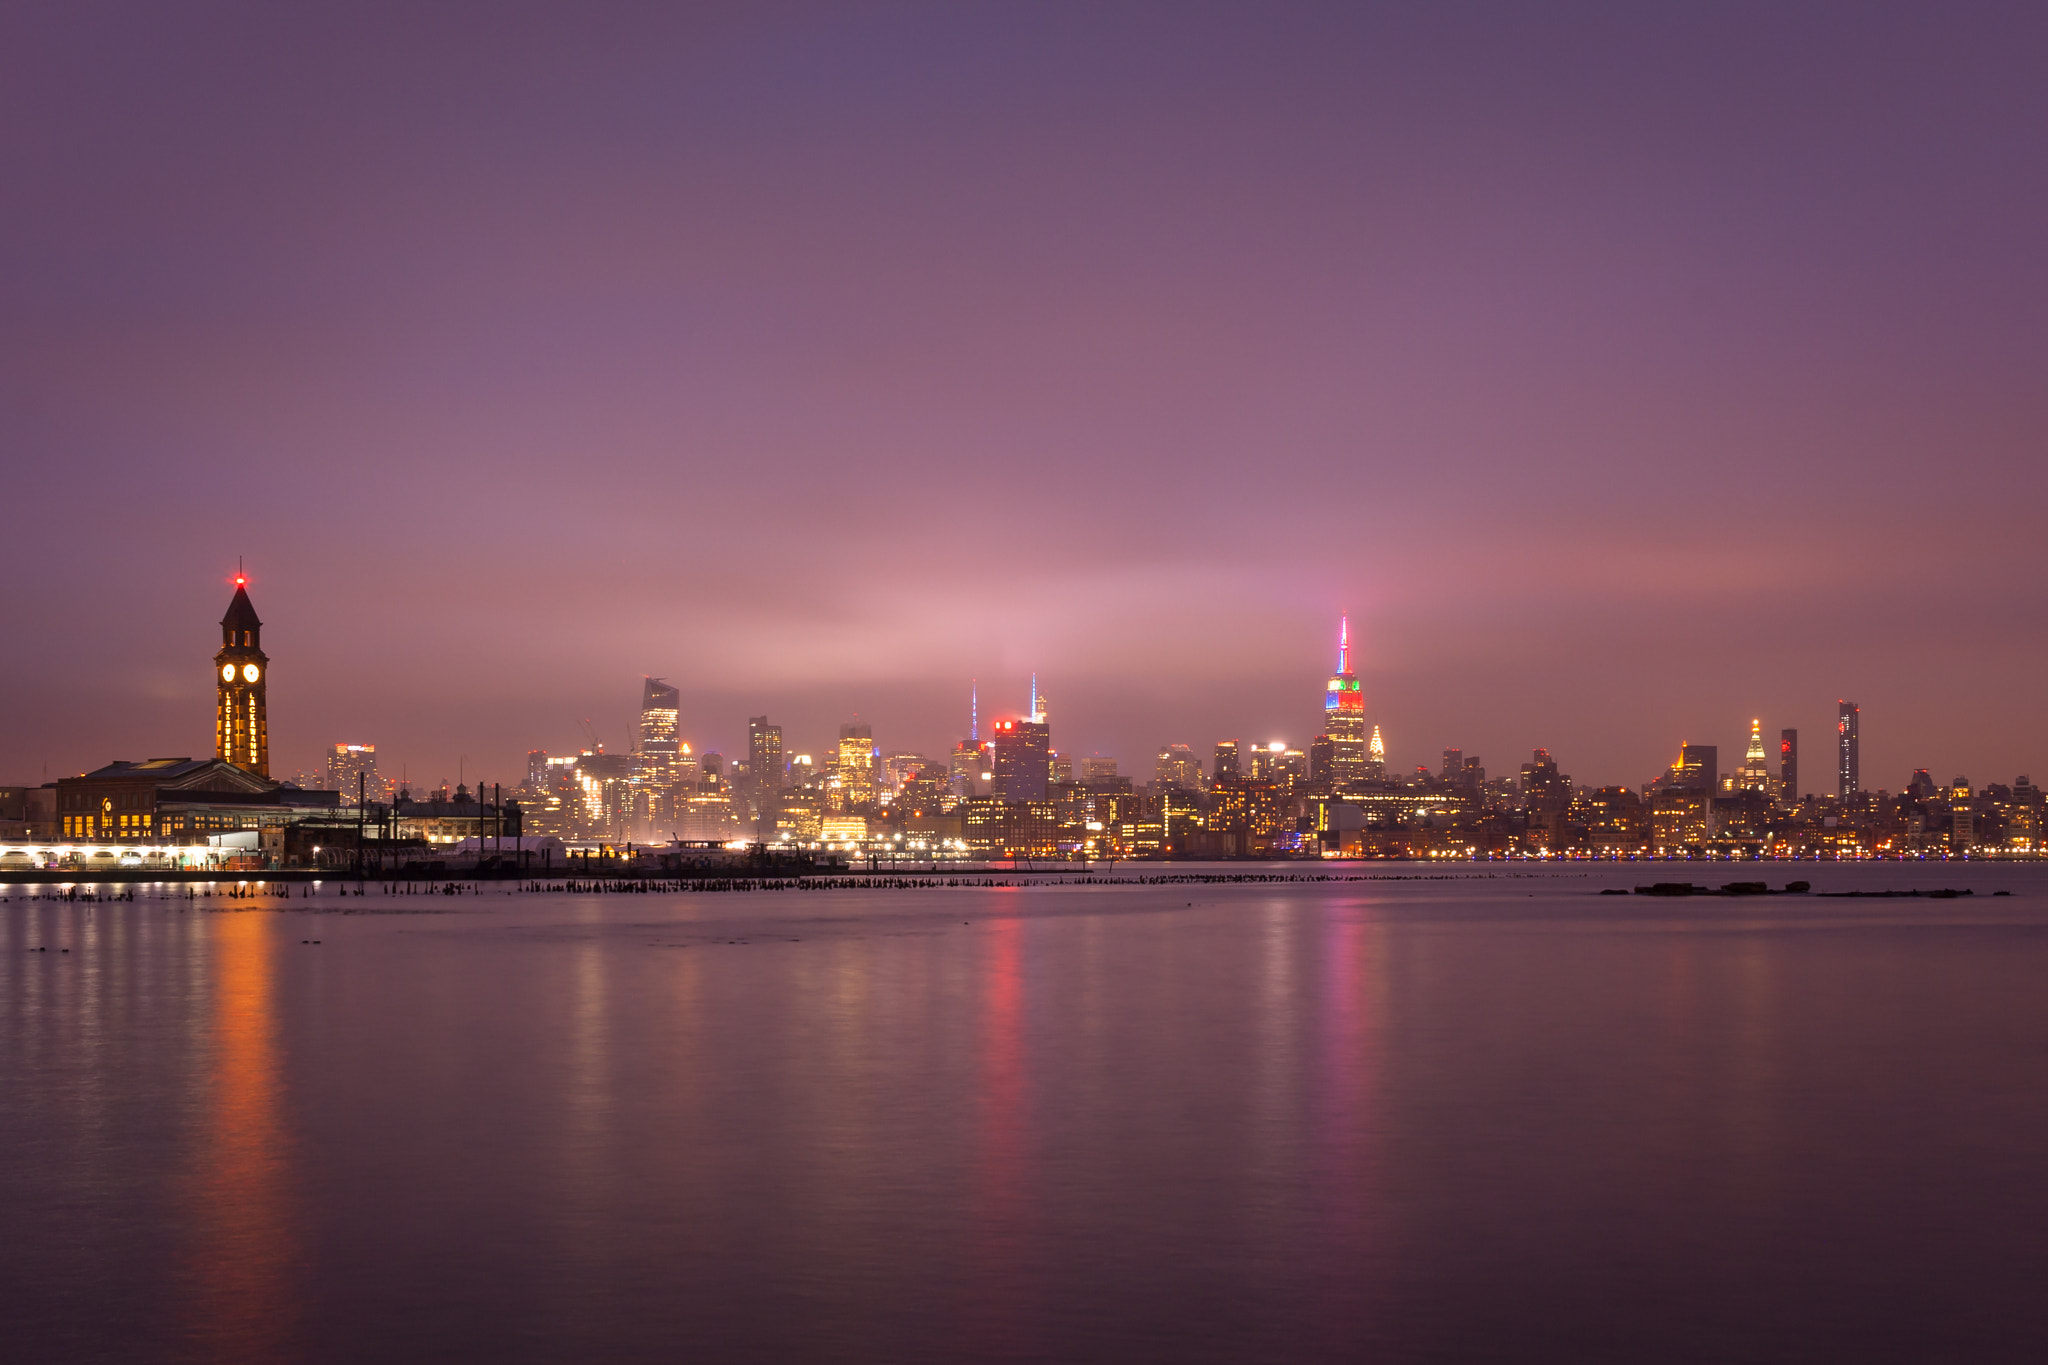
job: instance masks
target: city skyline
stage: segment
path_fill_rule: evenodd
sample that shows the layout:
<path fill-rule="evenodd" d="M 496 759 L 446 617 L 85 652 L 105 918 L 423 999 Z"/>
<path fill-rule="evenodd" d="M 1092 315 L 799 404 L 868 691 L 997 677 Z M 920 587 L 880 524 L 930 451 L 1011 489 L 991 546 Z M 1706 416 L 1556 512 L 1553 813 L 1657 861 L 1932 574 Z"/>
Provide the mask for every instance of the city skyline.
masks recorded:
<path fill-rule="evenodd" d="M 500 771 L 466 753 L 458 756 L 454 780 L 445 773 L 412 773 L 410 759 L 385 745 L 386 767 L 377 767 L 377 741 L 357 735 L 322 742 L 317 760 L 281 766 L 277 778 L 328 788 L 338 764 L 354 772 L 349 751 L 364 750 L 371 768 L 392 791 L 404 785 L 421 792 L 468 782 L 495 782 L 513 788 L 530 775 L 537 757 L 598 753 L 652 756 L 652 771 L 664 783 L 676 780 L 678 754 L 744 764 L 770 751 L 783 759 L 777 782 L 800 753 L 826 765 L 844 758 L 849 735 L 860 735 L 862 752 L 883 753 L 871 722 L 855 715 L 833 727 L 838 738 L 813 744 L 784 740 L 785 726 L 771 723 L 771 715 L 748 716 L 739 742 L 728 746 L 715 737 L 723 732 L 691 725 L 680 689 L 653 675 L 642 675 L 639 701 L 631 726 L 597 726 L 589 716 L 577 720 L 581 741 L 564 746 L 533 745 Z M 1074 765 L 1092 759 L 1111 762 L 1123 776 L 1145 783 L 1155 761 L 1171 747 L 1185 746 L 1200 754 L 1212 744 L 1244 745 L 1250 752 L 1281 746 L 1304 751 L 1335 737 L 1333 753 L 1303 755 L 1310 765 L 1327 760 L 1335 780 L 1345 784 L 1366 777 L 1399 778 L 1437 770 L 1430 758 L 1470 754 L 1472 763 L 1484 764 L 1485 751 L 1450 742 L 1409 763 L 1397 747 L 1383 764 L 1378 758 L 1382 727 L 1354 671 L 1350 619 L 1347 612 L 1338 618 L 1334 671 L 1323 692 L 1318 732 L 1312 736 L 1243 732 L 1159 740 L 1155 745 L 1128 752 L 1073 748 L 1051 730 L 1036 670 L 1028 672 L 1027 703 L 1024 708 L 982 707 L 979 678 L 968 680 L 967 727 L 941 748 L 892 741 L 889 750 L 944 762 L 946 754 L 984 726 L 997 741 L 988 762 L 1000 770 L 1001 741 L 1016 734 L 1019 721 L 1039 737 L 1031 742 Z M 216 686 L 215 749 L 267 777 L 253 744 L 236 729 L 245 691 L 253 690 L 249 714 L 259 718 L 271 660 L 260 648 L 262 624 L 250 599 L 248 572 L 240 564 L 229 581 L 235 592 L 221 623 L 223 644 L 212 663 L 225 669 Z M 1838 698 L 1834 733 L 1835 793 L 1904 789 L 1916 774 L 1942 766 L 1919 762 L 1897 784 L 1861 781 L 1860 705 Z M 1578 788 L 1654 786 L 1661 764 L 1645 779 L 1574 773 Z M 1693 763 L 1697 752 L 1713 770 L 1718 743 L 1680 740 L 1673 772 Z M 1762 772 L 1762 717 L 1751 718 L 1744 773 Z M 1799 727 L 1780 727 L 1779 772 L 1797 771 L 1797 752 L 1784 762 Z M 2014 773 L 1985 776 L 1981 782 L 2006 781 L 2029 772 L 2024 766 Z M 1365 761 L 1363 736 L 1370 729 L 1374 761 Z M 1506 771 L 1518 759 L 1496 760 L 1496 771 Z M 1005 780 L 997 776 L 996 794 L 1004 794 Z M 1346 737 L 1359 752 L 1347 757 Z M 1553 746 L 1534 745 L 1539 753 L 1553 752 Z M 1042 786 L 1033 788 L 1031 799 L 1042 797 Z M 237 662 L 222 664 L 232 652 Z M 621 739 L 607 743 L 607 732 Z"/>
<path fill-rule="evenodd" d="M 1035 670 L 1057 700 L 1060 746 L 1132 758 L 1173 740 L 1312 738 L 1331 620 L 1350 612 L 1364 687 L 1399 770 L 1454 744 L 1496 762 L 1543 745 L 1586 776 L 1639 782 L 1687 741 L 1737 748 L 1750 717 L 1807 734 L 1812 774 L 1838 697 L 1863 705 L 1866 783 L 1929 766 L 1978 777 L 2048 769 L 2048 726 L 2028 684 L 2048 667 L 2031 512 L 2048 492 L 2040 386 L 2048 195 L 2032 66 L 2048 18 L 2028 12 L 1574 14 L 1180 10 L 1171 26 L 1119 7 L 1054 18 L 912 6 L 896 12 L 488 18 L 451 9 L 392 33 L 390 16 L 191 25 L 167 12 L 91 27 L 47 11 L 5 20 L 6 166 L 25 211 L 0 224 L 13 536 L 12 654 L 0 678 L 0 769 L 23 781 L 161 749 L 204 752 L 186 629 L 237 554 L 255 571 L 279 664 L 273 769 L 312 768 L 331 741 L 377 742 L 392 769 L 516 773 L 525 748 L 576 746 L 582 717 L 623 743 L 642 675 L 668 677 L 697 742 L 736 753 L 763 711 L 814 752 L 855 712 L 902 745 L 940 754 L 957 738 L 964 680 L 1015 709 Z"/>

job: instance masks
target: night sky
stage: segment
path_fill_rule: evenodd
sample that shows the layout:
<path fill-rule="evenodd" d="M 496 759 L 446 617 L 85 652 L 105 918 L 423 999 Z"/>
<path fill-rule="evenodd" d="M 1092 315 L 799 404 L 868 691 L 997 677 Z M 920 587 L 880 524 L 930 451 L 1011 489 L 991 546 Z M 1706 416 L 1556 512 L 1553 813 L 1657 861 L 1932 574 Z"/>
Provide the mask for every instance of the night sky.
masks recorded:
<path fill-rule="evenodd" d="M 211 753 L 211 657 L 238 555 L 266 624 L 274 773 L 288 777 L 334 740 L 374 742 L 393 776 L 518 780 L 529 747 L 627 746 L 644 673 L 681 687 L 685 737 L 733 756 L 763 710 L 810 752 L 857 712 L 885 750 L 940 751 L 965 734 L 970 677 L 988 715 L 1022 709 L 1035 668 L 1063 752 L 1113 754 L 1144 778 L 1159 744 L 1310 739 L 1347 608 L 1373 719 L 1403 768 L 1457 743 L 1503 773 L 1545 744 L 1580 782 L 1644 782 L 1690 739 L 1737 759 L 1751 716 L 1806 736 L 1805 789 L 1829 790 L 1835 699 L 1863 704 L 1865 785 L 2048 775 L 2041 515 L 2048 486 L 2048 6 L 982 5 L 416 7 L 59 4 L 0 13 L 0 426 L 7 540 L 0 782 L 37 782 L 120 758 Z"/>

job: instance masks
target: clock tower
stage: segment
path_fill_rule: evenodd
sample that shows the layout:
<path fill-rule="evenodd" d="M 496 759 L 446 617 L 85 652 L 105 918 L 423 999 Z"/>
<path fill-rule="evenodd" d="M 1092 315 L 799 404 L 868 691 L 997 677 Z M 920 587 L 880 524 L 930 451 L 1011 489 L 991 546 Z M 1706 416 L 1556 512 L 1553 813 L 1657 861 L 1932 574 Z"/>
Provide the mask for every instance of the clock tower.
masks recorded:
<path fill-rule="evenodd" d="M 264 778 L 268 779 L 268 746 L 266 700 L 268 659 L 260 645 L 261 623 L 246 592 L 246 577 L 238 572 L 235 593 L 222 620 L 223 643 L 214 660 L 217 689 L 216 744 L 218 758 Z"/>

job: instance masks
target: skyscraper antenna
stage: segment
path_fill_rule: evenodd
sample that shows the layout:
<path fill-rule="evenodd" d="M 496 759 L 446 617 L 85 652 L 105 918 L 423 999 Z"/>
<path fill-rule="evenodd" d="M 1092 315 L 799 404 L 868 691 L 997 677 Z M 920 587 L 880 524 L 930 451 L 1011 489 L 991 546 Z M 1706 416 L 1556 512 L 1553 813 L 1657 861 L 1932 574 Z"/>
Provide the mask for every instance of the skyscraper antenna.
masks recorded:
<path fill-rule="evenodd" d="M 1039 711 L 1035 670 L 1031 675 L 1031 700 L 1030 713 L 1033 719 L 1037 718 Z"/>
<path fill-rule="evenodd" d="M 971 679 L 971 714 L 970 737 L 978 748 L 978 679 Z"/>
<path fill-rule="evenodd" d="M 1348 612 L 1340 615 L 1340 655 L 1339 670 L 1340 674 L 1349 672 L 1348 655 Z"/>

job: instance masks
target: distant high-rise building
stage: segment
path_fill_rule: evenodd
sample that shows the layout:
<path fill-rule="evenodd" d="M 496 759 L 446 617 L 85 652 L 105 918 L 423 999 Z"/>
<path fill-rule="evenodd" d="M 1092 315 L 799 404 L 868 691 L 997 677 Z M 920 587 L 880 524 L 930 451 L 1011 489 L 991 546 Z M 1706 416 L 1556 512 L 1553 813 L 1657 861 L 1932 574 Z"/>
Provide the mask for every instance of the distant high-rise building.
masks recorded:
<path fill-rule="evenodd" d="M 1284 742 L 1275 741 L 1265 745 L 1254 745 L 1250 751 L 1250 775 L 1254 780 L 1271 781 L 1277 780 L 1281 759 L 1288 750 Z"/>
<path fill-rule="evenodd" d="M 548 774 L 548 751 L 536 749 L 527 752 L 526 785 L 529 790 L 538 791 L 546 788 Z"/>
<path fill-rule="evenodd" d="M 1327 683 L 1323 732 L 1330 739 L 1332 778 L 1339 787 L 1354 783 L 1366 777 L 1368 759 L 1364 699 L 1360 683 L 1349 663 L 1348 617 L 1340 617 L 1340 643 L 1338 667 Z"/>
<path fill-rule="evenodd" d="M 948 788 L 955 797 L 966 798 L 976 795 L 981 774 L 986 771 L 984 754 L 980 745 L 971 739 L 958 742 L 948 756 Z"/>
<path fill-rule="evenodd" d="M 767 716 L 749 717 L 749 775 L 755 790 L 760 796 L 764 810 L 773 806 L 772 794 L 783 789 L 785 782 L 782 726 L 769 724 Z"/>
<path fill-rule="evenodd" d="M 1762 737 L 1760 719 L 1754 719 L 1743 762 L 1736 772 L 1734 783 L 1737 790 L 1768 793 L 1771 786 L 1767 755 Z"/>
<path fill-rule="evenodd" d="M 1798 771 L 1798 730 L 1791 728 L 1781 729 L 1780 748 L 1780 770 L 1779 777 L 1782 799 L 1787 806 L 1795 806 L 1799 800 Z"/>
<path fill-rule="evenodd" d="M 1049 729 L 1045 724 L 1027 720 L 1003 720 L 995 723 L 993 741 L 992 794 L 1005 802 L 1046 800 L 1050 774 Z"/>
<path fill-rule="evenodd" d="M 1703 792 L 1718 792 L 1720 788 L 1720 745 L 1678 745 L 1677 750 L 1677 766 Z"/>
<path fill-rule="evenodd" d="M 1331 789 L 1335 785 L 1334 767 L 1335 751 L 1333 742 L 1328 735 L 1320 735 L 1311 741 L 1307 756 L 1307 766 L 1308 780 L 1311 785 L 1324 790 Z"/>
<path fill-rule="evenodd" d="M 1442 779 L 1448 782 L 1460 780 L 1463 774 L 1463 759 L 1462 748 L 1448 747 L 1443 750 L 1441 774 Z"/>
<path fill-rule="evenodd" d="M 873 803 L 876 796 L 876 753 L 870 724 L 863 722 L 849 722 L 840 727 L 835 770 L 841 792 L 848 810 Z"/>
<path fill-rule="evenodd" d="M 1097 755 L 1092 755 L 1081 760 L 1080 769 L 1081 780 L 1084 784 L 1115 780 L 1118 775 L 1118 764 L 1116 758 Z"/>
<path fill-rule="evenodd" d="M 326 767 L 326 787 L 341 794 L 343 805 L 354 805 L 360 791 L 364 799 L 374 801 L 383 799 L 382 783 L 378 773 L 375 745 L 336 743 L 328 751 Z"/>
<path fill-rule="evenodd" d="M 1376 723 L 1372 728 L 1367 750 L 1365 773 L 1368 780 L 1379 781 L 1386 777 L 1386 748 L 1379 728 Z"/>
<path fill-rule="evenodd" d="M 1564 821 L 1572 796 L 1572 785 L 1568 775 L 1561 774 L 1555 761 L 1545 748 L 1536 748 L 1531 763 L 1522 764 L 1520 772 L 1529 841 L 1538 848 L 1555 849 L 1563 846 Z"/>
<path fill-rule="evenodd" d="M 1233 739 L 1218 742 L 1214 747 L 1211 774 L 1211 782 L 1241 776 L 1239 742 Z"/>
<path fill-rule="evenodd" d="M 1673 767 L 1666 786 L 1702 791 L 1712 794 L 1718 791 L 1719 784 L 1718 761 L 1718 746 L 1693 744 L 1682 744 L 1678 762 Z"/>
<path fill-rule="evenodd" d="M 1845 700 L 1838 703 L 1838 796 L 1845 801 L 1860 791 L 1860 772 L 1859 731 L 1860 708 L 1854 703 Z"/>
<path fill-rule="evenodd" d="M 678 735 L 679 691 L 658 678 L 645 678 L 640 716 L 636 777 L 652 788 L 666 789 L 676 782 L 680 749 Z"/>
<path fill-rule="evenodd" d="M 1190 746 L 1185 744 L 1172 744 L 1162 748 L 1158 753 L 1155 764 L 1154 786 L 1163 790 L 1200 791 L 1203 785 L 1201 765 Z"/>

